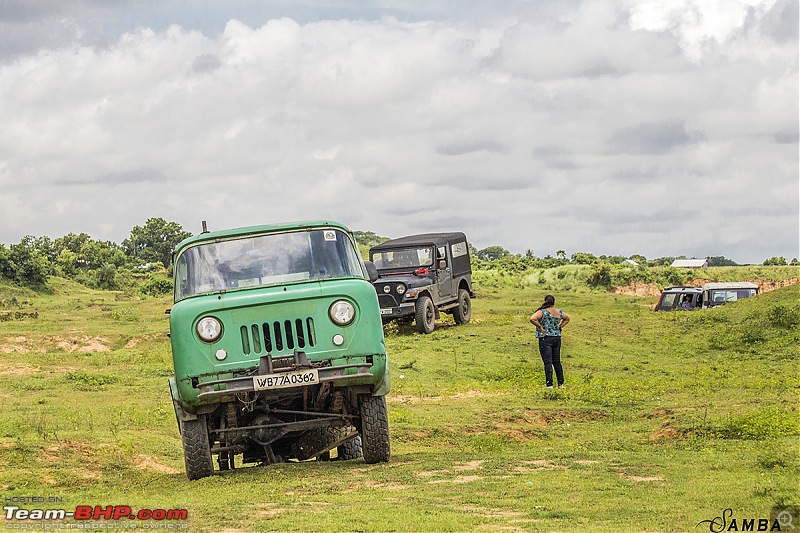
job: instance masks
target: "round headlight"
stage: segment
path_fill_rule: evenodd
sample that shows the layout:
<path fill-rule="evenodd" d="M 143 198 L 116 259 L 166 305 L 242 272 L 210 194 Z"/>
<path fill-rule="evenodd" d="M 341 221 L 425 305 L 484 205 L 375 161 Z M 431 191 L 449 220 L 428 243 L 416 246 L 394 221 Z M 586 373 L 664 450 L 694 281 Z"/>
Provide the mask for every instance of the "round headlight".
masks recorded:
<path fill-rule="evenodd" d="M 329 309 L 329 316 L 334 323 L 341 326 L 345 326 L 351 323 L 355 316 L 355 307 L 350 303 L 343 300 L 338 300 L 331 305 Z"/>
<path fill-rule="evenodd" d="M 219 339 L 222 334 L 222 324 L 216 317 L 203 317 L 197 324 L 196 331 L 201 340 L 210 343 L 214 342 Z"/>
<path fill-rule="evenodd" d="M 398 294 L 404 294 L 406 290 L 406 288 L 404 284 L 398 284 L 396 288 L 397 295 Z"/>
<path fill-rule="evenodd" d="M 383 288 L 383 292 L 388 294 L 389 293 L 391 289 L 389 285 L 385 285 Z"/>

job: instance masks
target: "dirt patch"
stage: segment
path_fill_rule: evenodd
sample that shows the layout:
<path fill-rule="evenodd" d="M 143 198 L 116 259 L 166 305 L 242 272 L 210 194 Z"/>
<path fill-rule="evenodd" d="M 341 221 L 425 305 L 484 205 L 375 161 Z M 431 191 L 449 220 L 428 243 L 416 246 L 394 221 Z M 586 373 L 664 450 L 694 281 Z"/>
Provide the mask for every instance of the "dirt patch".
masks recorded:
<path fill-rule="evenodd" d="M 661 288 L 657 285 L 640 282 L 636 282 L 626 286 L 616 287 L 612 289 L 612 293 L 644 297 L 660 296 L 661 292 Z M 784 280 L 771 280 L 751 279 L 741 280 L 753 283 L 757 285 L 760 293 L 769 292 L 773 290 L 800 283 L 800 278 L 791 278 Z M 687 286 L 701 287 L 706 283 L 716 281 L 708 279 L 698 278 L 686 282 Z"/>
<path fill-rule="evenodd" d="M 462 471 L 475 470 L 481 468 L 484 461 L 482 460 L 474 460 L 467 463 L 460 465 L 453 466 L 453 470 L 458 471 Z"/>
<path fill-rule="evenodd" d="M 620 287 L 616 287 L 612 289 L 612 292 L 616 294 L 623 294 L 642 297 L 658 296 L 661 294 L 661 290 L 657 285 L 640 282 L 636 282 L 629 285 Z"/>
<path fill-rule="evenodd" d="M 178 470 L 158 462 L 152 457 L 147 455 L 138 455 L 136 458 L 135 467 L 142 470 L 151 470 L 168 474 L 176 474 L 181 471 Z"/>
<path fill-rule="evenodd" d="M 392 482 L 385 483 L 369 480 L 361 482 L 355 483 L 351 488 L 347 488 L 341 491 L 343 493 L 351 493 L 357 490 L 363 489 L 397 491 L 411 488 L 411 486 Z"/>
<path fill-rule="evenodd" d="M 800 283 L 800 278 L 792 278 L 784 280 L 765 280 L 752 278 L 743 280 L 742 281 L 753 283 L 758 286 L 760 294 L 774 290 L 799 283 Z M 687 285 L 702 287 L 703 284 L 715 281 L 701 278 L 697 278 L 688 282 Z"/>
<path fill-rule="evenodd" d="M 514 471 L 521 474 L 526 474 L 544 471 L 549 471 L 563 469 L 567 469 L 568 467 L 564 465 L 559 465 L 547 460 L 532 460 L 530 461 L 521 461 L 520 465 L 515 467 Z"/>
<path fill-rule="evenodd" d="M 71 353 L 75 351 L 82 352 L 102 352 L 109 351 L 108 339 L 101 337 L 93 337 L 84 336 L 76 338 L 68 339 L 61 337 L 51 338 L 55 345 L 63 350 Z"/>
<path fill-rule="evenodd" d="M 0 375 L 32 375 L 41 372 L 41 368 L 37 368 L 25 363 L 0 363 Z M 28 352 L 19 352 L 23 354 Z M 4 350 L 0 349 L 0 353 Z M 9 353 L 8 351 L 3 353 Z"/>
<path fill-rule="evenodd" d="M 132 349 L 137 347 L 141 344 L 160 338 L 164 336 L 164 334 L 145 334 L 130 338 L 123 347 L 125 349 Z"/>
<path fill-rule="evenodd" d="M 386 398 L 387 403 L 409 403 L 414 404 L 422 402 L 439 402 L 445 399 L 473 399 L 503 396 L 507 394 L 503 392 L 495 393 L 491 393 L 475 390 L 464 392 L 446 396 L 423 396 L 401 395 L 387 395 Z"/>
<path fill-rule="evenodd" d="M 484 477 L 476 475 L 472 475 L 470 476 L 459 476 L 449 479 L 445 479 L 429 481 L 428 483 L 433 484 L 452 483 L 456 484 L 467 483 L 480 480 Z"/>

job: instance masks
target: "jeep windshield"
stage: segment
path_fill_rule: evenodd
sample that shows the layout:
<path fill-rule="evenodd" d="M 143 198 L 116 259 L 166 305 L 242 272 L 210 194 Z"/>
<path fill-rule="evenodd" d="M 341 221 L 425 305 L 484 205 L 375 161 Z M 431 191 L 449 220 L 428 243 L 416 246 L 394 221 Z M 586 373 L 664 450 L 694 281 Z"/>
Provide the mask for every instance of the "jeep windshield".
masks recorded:
<path fill-rule="evenodd" d="M 378 270 L 395 269 L 404 269 L 430 266 L 433 264 L 432 253 L 432 249 L 428 247 L 415 247 L 381 251 L 373 253 L 372 260 Z"/>
<path fill-rule="evenodd" d="M 202 243 L 186 249 L 181 253 L 176 262 L 175 301 L 194 295 L 223 291 L 340 277 L 364 277 L 360 260 L 352 243 L 345 233 L 334 229 L 320 229 L 307 231 L 249 236 L 215 242 Z"/>

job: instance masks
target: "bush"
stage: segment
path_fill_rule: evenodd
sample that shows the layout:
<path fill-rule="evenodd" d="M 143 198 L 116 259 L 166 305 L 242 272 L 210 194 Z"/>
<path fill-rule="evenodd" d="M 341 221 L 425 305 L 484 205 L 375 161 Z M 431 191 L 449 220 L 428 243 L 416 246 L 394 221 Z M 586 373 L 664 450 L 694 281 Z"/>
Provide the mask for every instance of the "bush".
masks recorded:
<path fill-rule="evenodd" d="M 160 277 L 149 277 L 142 285 L 141 290 L 142 294 L 157 297 L 171 293 L 173 290 L 173 283 L 171 279 Z"/>
<path fill-rule="evenodd" d="M 794 306 L 791 307 L 787 305 L 778 304 L 770 307 L 768 312 L 768 316 L 771 323 L 780 328 L 789 328 L 794 327 L 800 324 L 800 310 Z"/>
<path fill-rule="evenodd" d="M 586 281 L 588 286 L 592 288 L 603 288 L 609 291 L 612 285 L 611 270 L 611 265 L 607 263 L 596 263 Z"/>

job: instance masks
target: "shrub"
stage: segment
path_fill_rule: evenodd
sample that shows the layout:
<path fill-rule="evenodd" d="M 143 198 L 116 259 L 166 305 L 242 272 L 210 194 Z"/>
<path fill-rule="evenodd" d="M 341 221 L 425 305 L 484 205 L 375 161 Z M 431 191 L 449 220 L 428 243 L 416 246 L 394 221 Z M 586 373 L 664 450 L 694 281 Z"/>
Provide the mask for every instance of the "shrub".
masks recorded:
<path fill-rule="evenodd" d="M 141 291 L 143 294 L 156 297 L 165 295 L 171 293 L 173 289 L 173 283 L 171 279 L 160 277 L 150 277 L 142 284 Z"/>
<path fill-rule="evenodd" d="M 586 281 L 588 286 L 592 288 L 603 288 L 608 290 L 612 287 L 611 270 L 611 265 L 607 263 L 597 263 L 593 268 Z"/>

